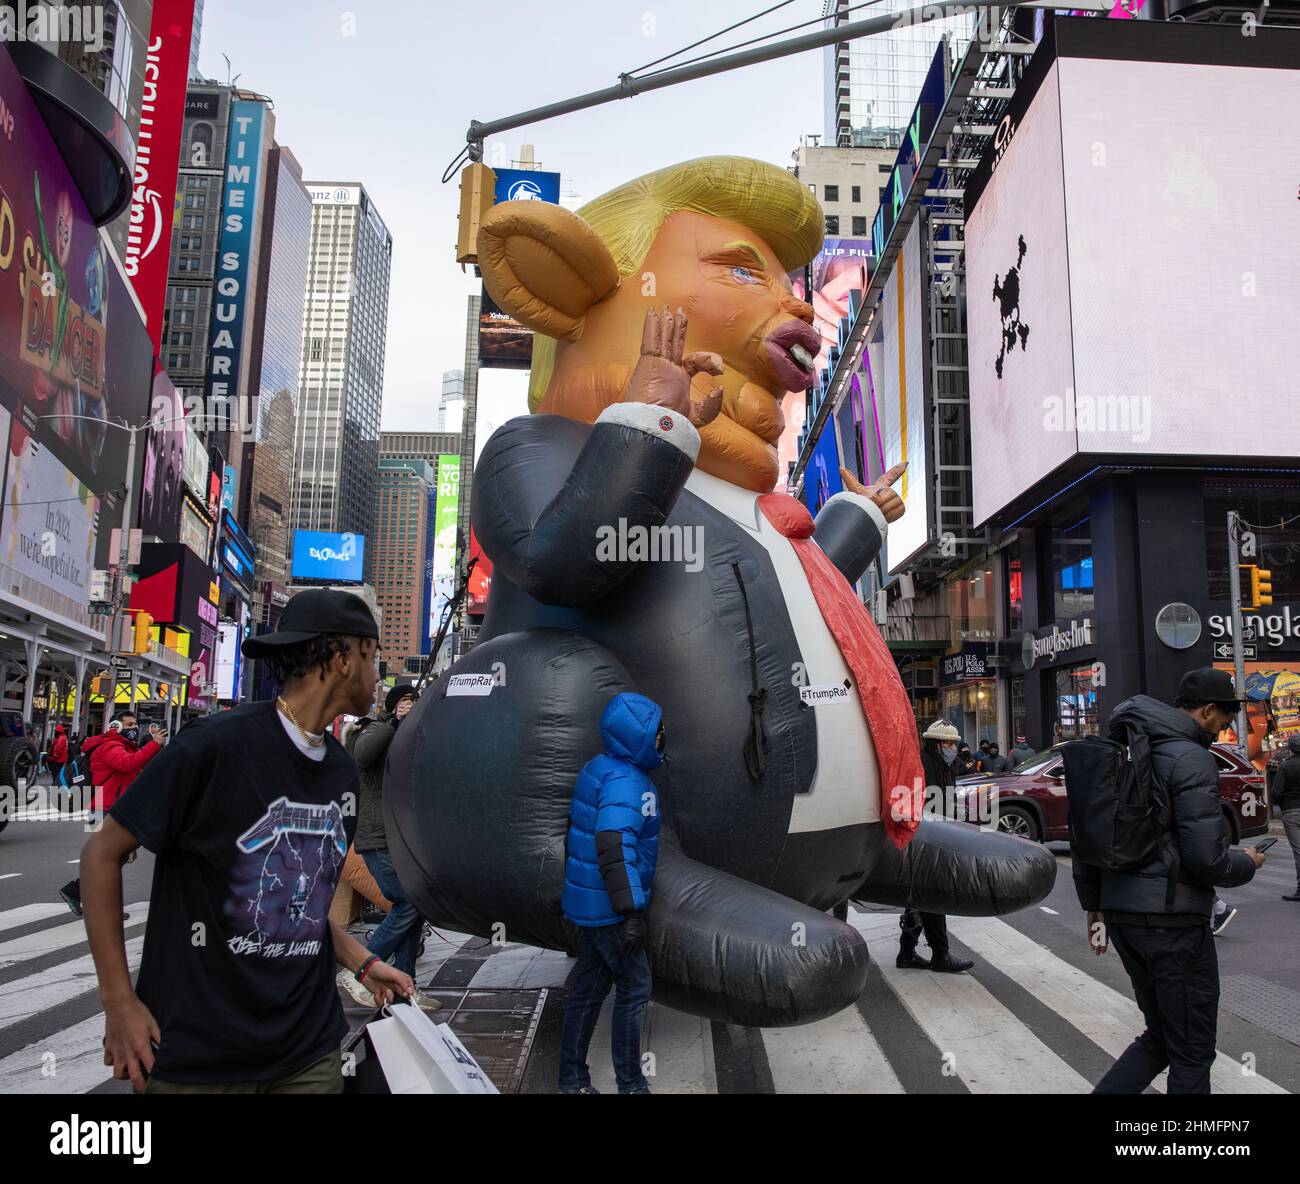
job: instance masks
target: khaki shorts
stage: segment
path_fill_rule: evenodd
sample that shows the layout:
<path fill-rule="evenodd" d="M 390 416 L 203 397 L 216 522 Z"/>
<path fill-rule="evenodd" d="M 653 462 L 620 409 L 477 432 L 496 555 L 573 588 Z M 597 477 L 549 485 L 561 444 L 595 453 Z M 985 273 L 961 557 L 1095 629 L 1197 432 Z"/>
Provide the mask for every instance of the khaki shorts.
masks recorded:
<path fill-rule="evenodd" d="M 342 1093 L 344 1088 L 341 1052 L 335 1050 L 297 1072 L 281 1078 L 265 1081 L 225 1083 L 182 1083 L 162 1081 L 154 1077 L 149 1077 L 144 1093 L 149 1094 L 327 1094 Z"/>

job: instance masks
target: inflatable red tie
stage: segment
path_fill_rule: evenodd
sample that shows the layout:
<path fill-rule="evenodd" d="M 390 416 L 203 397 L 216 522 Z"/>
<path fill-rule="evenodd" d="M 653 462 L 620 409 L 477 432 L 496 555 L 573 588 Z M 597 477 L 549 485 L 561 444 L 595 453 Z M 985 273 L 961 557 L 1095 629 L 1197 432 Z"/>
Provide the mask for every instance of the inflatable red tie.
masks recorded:
<path fill-rule="evenodd" d="M 758 503 L 767 520 L 793 545 L 822 615 L 856 681 L 859 698 L 877 756 L 882 801 L 881 812 L 886 832 L 897 848 L 904 849 L 916 831 L 921 815 L 924 779 L 917 741 L 914 713 L 884 639 L 848 581 L 813 540 L 814 521 L 804 504 L 783 492 L 760 496 Z"/>

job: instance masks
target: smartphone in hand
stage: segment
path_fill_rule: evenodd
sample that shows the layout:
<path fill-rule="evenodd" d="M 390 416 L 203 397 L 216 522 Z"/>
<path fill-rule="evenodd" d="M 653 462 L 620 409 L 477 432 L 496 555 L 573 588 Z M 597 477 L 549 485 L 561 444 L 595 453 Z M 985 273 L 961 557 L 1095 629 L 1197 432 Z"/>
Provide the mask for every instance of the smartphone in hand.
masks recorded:
<path fill-rule="evenodd" d="M 1277 837 L 1269 837 L 1259 843 L 1254 845 L 1253 849 L 1262 852 L 1266 851 L 1278 842 Z"/>

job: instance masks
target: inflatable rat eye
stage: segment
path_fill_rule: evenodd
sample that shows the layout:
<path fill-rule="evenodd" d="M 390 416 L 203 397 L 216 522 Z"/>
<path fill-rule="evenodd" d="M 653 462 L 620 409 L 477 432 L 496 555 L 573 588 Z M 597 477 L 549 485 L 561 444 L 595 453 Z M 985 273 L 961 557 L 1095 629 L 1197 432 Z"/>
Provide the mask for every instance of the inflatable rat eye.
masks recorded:
<path fill-rule="evenodd" d="M 754 274 L 749 268 L 738 266 L 732 268 L 732 274 L 738 283 L 749 284 L 760 282 L 759 277 Z"/>

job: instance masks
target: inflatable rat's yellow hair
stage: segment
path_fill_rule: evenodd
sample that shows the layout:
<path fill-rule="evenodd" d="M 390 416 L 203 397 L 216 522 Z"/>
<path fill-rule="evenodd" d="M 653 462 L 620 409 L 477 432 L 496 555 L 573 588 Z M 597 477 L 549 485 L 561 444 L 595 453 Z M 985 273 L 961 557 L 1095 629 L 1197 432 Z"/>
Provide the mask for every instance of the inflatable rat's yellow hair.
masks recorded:
<path fill-rule="evenodd" d="M 633 274 L 647 255 L 666 217 L 683 209 L 739 222 L 761 235 L 774 250 L 786 272 L 805 266 L 820 249 L 825 229 L 821 207 L 807 187 L 787 171 L 771 164 L 741 157 L 716 156 L 696 159 L 653 172 L 616 188 L 582 207 L 577 213 L 608 248 L 621 280 Z M 528 407 L 535 412 L 545 395 L 553 374 L 556 340 L 538 332 L 534 340 Z"/>

